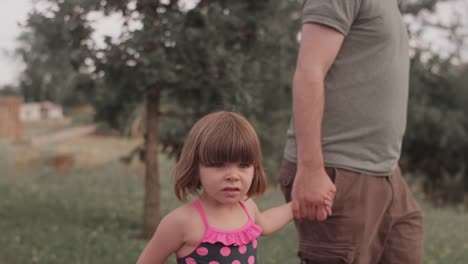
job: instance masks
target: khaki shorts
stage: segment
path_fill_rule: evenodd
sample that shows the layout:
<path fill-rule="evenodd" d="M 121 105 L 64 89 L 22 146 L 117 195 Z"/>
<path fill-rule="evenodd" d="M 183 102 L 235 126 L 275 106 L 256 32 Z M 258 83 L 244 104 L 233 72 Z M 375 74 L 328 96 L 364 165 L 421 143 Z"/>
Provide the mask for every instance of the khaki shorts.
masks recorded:
<path fill-rule="evenodd" d="M 423 255 L 423 227 L 421 210 L 414 199 L 398 168 L 389 176 L 373 176 L 337 168 L 325 168 L 336 187 L 336 193 L 331 216 L 323 222 L 311 221 L 295 222 L 299 235 L 299 249 L 298 254 L 302 263 L 322 263 L 326 264 L 345 263 L 374 264 L 372 263 L 411 264 L 422 263 Z M 291 201 L 291 190 L 296 171 L 296 164 L 284 159 L 280 169 L 279 181 L 283 193 L 287 201 Z"/>

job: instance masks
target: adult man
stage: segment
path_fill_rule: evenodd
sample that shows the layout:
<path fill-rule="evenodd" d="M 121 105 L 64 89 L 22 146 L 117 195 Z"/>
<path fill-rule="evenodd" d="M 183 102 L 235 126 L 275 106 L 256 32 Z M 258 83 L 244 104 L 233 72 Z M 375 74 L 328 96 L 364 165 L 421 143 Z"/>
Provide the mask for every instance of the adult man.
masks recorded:
<path fill-rule="evenodd" d="M 293 201 L 294 213 L 299 234 L 299 255 L 303 263 L 422 263 L 422 213 L 402 177 L 397 164 L 406 123 L 409 70 L 409 55 L 407 35 L 396 0 L 307 0 L 304 5 L 300 49 L 293 84 L 293 120 L 289 128 L 284 160 L 281 167 L 279 180 L 286 199 Z M 332 212 L 322 203 L 326 196 L 334 196 Z"/>

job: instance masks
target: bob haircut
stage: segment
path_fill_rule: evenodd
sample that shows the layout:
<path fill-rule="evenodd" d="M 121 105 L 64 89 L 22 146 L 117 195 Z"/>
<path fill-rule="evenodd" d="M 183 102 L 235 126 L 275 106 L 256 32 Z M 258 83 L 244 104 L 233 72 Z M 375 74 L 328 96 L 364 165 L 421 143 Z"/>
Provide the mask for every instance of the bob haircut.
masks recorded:
<path fill-rule="evenodd" d="M 265 192 L 267 183 L 262 161 L 260 143 L 257 135 L 254 129 L 246 119 L 238 113 L 223 111 L 208 114 L 196 122 L 188 134 L 182 149 L 180 157 L 175 169 L 175 193 L 178 199 L 185 202 L 190 194 L 196 194 L 202 188 L 199 175 L 199 164 L 206 166 L 218 163 L 233 162 L 246 162 L 254 165 L 254 174 L 251 186 L 247 193 L 248 198 Z"/>

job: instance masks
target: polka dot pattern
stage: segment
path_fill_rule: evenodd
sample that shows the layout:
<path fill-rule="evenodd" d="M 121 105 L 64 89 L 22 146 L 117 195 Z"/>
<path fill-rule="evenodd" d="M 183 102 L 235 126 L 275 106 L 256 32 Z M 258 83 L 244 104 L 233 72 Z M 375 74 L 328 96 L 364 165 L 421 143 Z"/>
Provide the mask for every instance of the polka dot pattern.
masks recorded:
<path fill-rule="evenodd" d="M 180 258 L 176 259 L 178 264 L 195 264 L 199 263 L 218 264 L 257 264 L 256 253 L 257 242 L 258 241 L 254 240 L 247 244 L 238 246 L 232 245 L 227 246 L 219 242 L 213 244 L 208 242 L 203 242 L 190 254 L 185 257 Z"/>
<path fill-rule="evenodd" d="M 239 246 L 239 252 L 240 254 L 244 254 L 247 250 L 247 249 L 246 245 L 243 245 Z"/>
<path fill-rule="evenodd" d="M 226 247 L 221 248 L 220 253 L 222 256 L 226 257 L 230 255 L 231 253 L 231 252 L 230 248 L 225 246 Z"/>
<path fill-rule="evenodd" d="M 186 264 L 197 264 L 195 260 L 192 258 L 187 258 L 186 260 Z"/>
<path fill-rule="evenodd" d="M 198 247 L 196 251 L 198 255 L 203 256 L 209 255 L 208 254 L 208 249 L 205 247 Z"/>

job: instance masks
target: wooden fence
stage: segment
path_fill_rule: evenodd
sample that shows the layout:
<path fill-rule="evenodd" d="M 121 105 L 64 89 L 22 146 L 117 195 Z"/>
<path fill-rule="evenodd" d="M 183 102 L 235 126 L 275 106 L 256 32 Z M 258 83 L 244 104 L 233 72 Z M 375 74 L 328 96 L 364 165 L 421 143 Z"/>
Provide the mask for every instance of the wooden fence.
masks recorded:
<path fill-rule="evenodd" d="M 22 134 L 22 128 L 20 118 L 20 108 L 22 104 L 22 98 L 14 96 L 0 96 L 0 138 L 3 138 L 16 140 L 21 138 Z"/>

